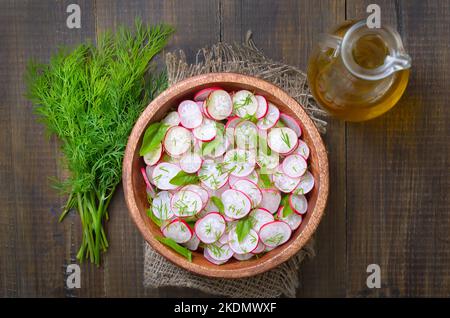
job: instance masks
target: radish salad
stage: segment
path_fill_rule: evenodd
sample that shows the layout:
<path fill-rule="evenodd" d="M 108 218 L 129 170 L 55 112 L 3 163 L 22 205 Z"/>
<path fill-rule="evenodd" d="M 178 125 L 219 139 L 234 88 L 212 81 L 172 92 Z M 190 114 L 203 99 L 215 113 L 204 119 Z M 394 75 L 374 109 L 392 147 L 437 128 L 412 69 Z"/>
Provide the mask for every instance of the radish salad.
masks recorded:
<path fill-rule="evenodd" d="M 198 91 L 191 100 L 184 100 L 159 122 L 149 125 L 144 135 L 140 153 L 146 165 L 141 171 L 146 184 L 150 207 L 147 214 L 159 226 L 164 237 L 158 239 L 189 259 L 192 251 L 202 250 L 205 258 L 213 264 L 224 264 L 232 258 L 242 261 L 259 256 L 287 242 L 294 231 L 298 229 L 308 208 L 307 194 L 314 186 L 314 178 L 308 169 L 309 147 L 302 138 L 301 125 L 291 116 L 282 112 L 263 96 L 244 90 L 229 92 L 219 87 L 211 87 Z"/>

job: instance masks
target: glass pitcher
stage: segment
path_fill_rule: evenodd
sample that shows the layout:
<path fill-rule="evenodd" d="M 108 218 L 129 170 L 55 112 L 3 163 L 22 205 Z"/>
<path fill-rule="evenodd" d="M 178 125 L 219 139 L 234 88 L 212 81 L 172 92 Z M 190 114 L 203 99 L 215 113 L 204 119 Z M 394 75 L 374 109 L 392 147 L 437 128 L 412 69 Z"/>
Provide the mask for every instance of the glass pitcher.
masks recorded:
<path fill-rule="evenodd" d="M 315 49 L 310 59 L 308 67 L 308 82 L 315 100 L 330 113 L 344 120 L 351 121 L 363 121 L 379 116 L 393 107 L 401 97 L 407 85 L 411 63 L 411 57 L 406 54 L 399 34 L 394 30 L 388 27 L 369 29 L 364 19 L 360 21 L 348 21 L 337 27 L 329 34 L 324 35 Z"/>

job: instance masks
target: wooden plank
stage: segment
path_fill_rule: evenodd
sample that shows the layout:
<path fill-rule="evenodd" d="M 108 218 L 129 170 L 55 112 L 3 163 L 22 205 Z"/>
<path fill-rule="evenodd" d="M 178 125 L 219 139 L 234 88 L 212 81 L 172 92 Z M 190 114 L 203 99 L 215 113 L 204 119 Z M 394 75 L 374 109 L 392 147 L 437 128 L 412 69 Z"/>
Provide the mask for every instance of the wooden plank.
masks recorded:
<path fill-rule="evenodd" d="M 348 247 L 349 296 L 450 296 L 450 254 L 448 229 L 450 225 L 448 192 L 449 186 L 449 176 L 448 172 L 450 151 L 448 145 L 450 113 L 446 110 L 450 102 L 450 94 L 448 90 L 450 60 L 448 49 L 450 4 L 445 1 L 376 1 L 381 7 L 382 23 L 388 23 L 397 27 L 413 60 L 412 72 L 406 93 L 395 108 L 380 118 L 365 123 L 348 125 L 347 175 Z M 372 263 L 381 265 L 382 289 L 374 290 L 366 288 L 366 266 Z M 365 16 L 365 7 L 372 1 L 347 1 L 347 13 L 349 18 Z"/>
<path fill-rule="evenodd" d="M 97 20 L 97 32 L 101 32 L 107 29 L 115 29 L 120 23 L 131 25 L 134 21 L 135 17 L 140 16 L 145 23 L 151 24 L 163 22 L 173 25 L 177 31 L 166 50 L 183 49 L 192 62 L 195 58 L 195 52 L 205 45 L 211 44 L 219 40 L 218 7 L 218 1 L 161 1 L 105 1 L 101 0 L 96 2 Z M 113 200 L 110 211 L 111 218 L 108 225 L 108 229 L 111 246 L 105 259 L 104 269 L 105 273 L 105 288 L 106 296 L 116 297 L 127 296 L 169 296 L 173 297 L 194 296 L 207 296 L 201 293 L 189 289 L 175 288 L 165 288 L 157 290 L 143 288 L 143 239 L 129 217 L 123 196 L 123 190 L 119 189 Z"/>
<path fill-rule="evenodd" d="M 223 39 L 229 42 L 243 42 L 247 30 L 252 30 L 256 45 L 264 51 L 268 56 L 286 63 L 298 66 L 305 71 L 309 55 L 320 34 L 345 18 L 345 1 L 318 1 L 224 1 L 221 6 L 222 16 L 221 20 Z M 345 216 L 345 124 L 331 119 L 325 139 L 329 153 L 331 188 L 327 211 L 316 235 L 316 247 L 317 255 L 312 261 L 307 261 L 302 265 L 300 287 L 298 296 L 345 296 L 346 267 L 345 248 L 346 223 Z"/>
<path fill-rule="evenodd" d="M 25 85 L 23 79 L 25 67 L 31 57 L 44 63 L 59 45 L 76 43 L 93 34 L 93 24 L 92 7 L 90 1 L 77 1 L 83 7 L 82 16 L 82 28 L 70 30 L 66 27 L 66 8 L 70 1 L 3 1 L 0 5 L 0 22 L 2 31 L 0 35 L 0 66 L 2 75 L 0 79 L 0 107 L 1 133 L 0 170 L 2 211 L 0 215 L 0 296 L 60 296 L 71 295 L 65 290 L 64 265 L 70 262 L 78 241 L 79 224 L 77 215 L 70 216 L 64 224 L 57 224 L 59 211 L 64 200 L 51 187 L 48 177 L 60 174 L 57 164 L 58 158 L 57 144 L 54 139 L 48 140 L 45 135 L 43 126 L 37 123 L 30 104 L 24 97 Z M 84 281 L 95 279 L 86 276 Z M 102 279 L 100 274 L 95 280 Z"/>

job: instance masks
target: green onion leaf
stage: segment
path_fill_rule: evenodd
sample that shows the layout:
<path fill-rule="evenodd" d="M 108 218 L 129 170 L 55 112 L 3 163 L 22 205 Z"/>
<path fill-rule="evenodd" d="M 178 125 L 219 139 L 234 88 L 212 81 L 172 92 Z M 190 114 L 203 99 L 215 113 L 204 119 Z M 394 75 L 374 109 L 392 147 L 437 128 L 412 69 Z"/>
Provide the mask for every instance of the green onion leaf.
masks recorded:
<path fill-rule="evenodd" d="M 286 195 L 282 198 L 281 203 L 282 207 L 283 205 L 283 217 L 286 217 L 292 214 L 293 212 L 293 211 L 290 205 L 289 200 L 289 195 Z"/>
<path fill-rule="evenodd" d="M 192 252 L 188 249 L 180 245 L 176 242 L 173 239 L 164 237 L 156 236 L 155 238 L 160 242 L 165 245 L 169 247 L 178 253 L 183 256 L 190 262 L 192 262 Z"/>
<path fill-rule="evenodd" d="M 218 209 L 221 214 L 225 213 L 224 212 L 224 206 L 220 198 L 216 196 L 211 196 L 211 199 L 213 203 Z"/>
<path fill-rule="evenodd" d="M 154 215 L 151 209 L 147 209 L 147 212 L 146 210 L 147 215 L 153 222 L 154 223 L 159 227 L 161 227 L 162 223 L 162 221 Z"/>
<path fill-rule="evenodd" d="M 142 145 L 140 149 L 140 155 L 143 156 L 151 151 L 155 150 L 163 140 L 166 133 L 169 127 L 167 124 L 157 123 L 153 123 L 147 128 L 145 133 L 143 139 Z"/>
<path fill-rule="evenodd" d="M 262 173 L 259 175 L 261 183 L 260 181 L 260 183 L 263 188 L 270 188 L 272 187 L 272 183 L 268 175 L 269 174 Z"/>
<path fill-rule="evenodd" d="M 181 170 L 181 171 L 177 173 L 177 175 L 172 178 L 169 182 L 173 185 L 180 186 L 191 184 L 195 184 L 199 183 L 199 178 L 197 174 L 192 174 L 186 173 L 186 172 Z"/>
<path fill-rule="evenodd" d="M 238 241 L 241 242 L 242 242 L 245 237 L 247 236 L 254 224 L 254 220 L 253 218 L 249 216 L 238 221 L 237 225 L 236 226 L 236 232 L 238 237 Z"/>

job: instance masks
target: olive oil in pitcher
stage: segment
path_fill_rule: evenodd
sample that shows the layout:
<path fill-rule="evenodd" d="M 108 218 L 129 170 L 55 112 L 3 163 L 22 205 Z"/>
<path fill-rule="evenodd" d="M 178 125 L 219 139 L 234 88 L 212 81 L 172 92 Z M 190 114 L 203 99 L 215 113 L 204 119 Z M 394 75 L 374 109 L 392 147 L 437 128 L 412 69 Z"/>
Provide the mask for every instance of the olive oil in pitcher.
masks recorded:
<path fill-rule="evenodd" d="M 310 59 L 308 67 L 308 81 L 312 94 L 319 104 L 332 114 L 342 119 L 350 121 L 363 121 L 379 116 L 393 107 L 401 97 L 407 85 L 411 60 L 404 50 L 400 37 L 397 32 L 389 28 L 370 29 L 366 26 L 365 21 L 354 22 L 350 21 L 343 24 L 330 33 L 323 36 Z"/>

